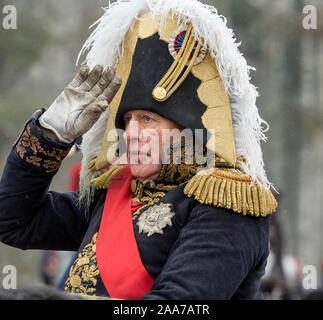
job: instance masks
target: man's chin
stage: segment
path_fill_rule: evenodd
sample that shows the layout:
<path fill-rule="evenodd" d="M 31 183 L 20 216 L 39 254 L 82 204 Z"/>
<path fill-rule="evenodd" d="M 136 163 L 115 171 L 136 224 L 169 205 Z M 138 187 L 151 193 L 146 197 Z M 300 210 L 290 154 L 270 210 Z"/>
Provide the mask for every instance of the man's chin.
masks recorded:
<path fill-rule="evenodd" d="M 158 175 L 160 168 L 161 165 L 159 164 L 130 164 L 130 167 L 131 173 L 134 177 L 139 179 L 141 181 L 148 180 L 152 180 L 158 177 Z"/>

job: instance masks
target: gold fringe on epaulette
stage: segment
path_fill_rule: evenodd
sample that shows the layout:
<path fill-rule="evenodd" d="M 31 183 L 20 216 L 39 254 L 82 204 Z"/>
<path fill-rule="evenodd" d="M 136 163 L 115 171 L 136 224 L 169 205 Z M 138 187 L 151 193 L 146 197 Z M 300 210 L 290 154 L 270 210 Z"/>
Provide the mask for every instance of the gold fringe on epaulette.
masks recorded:
<path fill-rule="evenodd" d="M 121 165 L 113 167 L 98 177 L 92 180 L 90 184 L 94 184 L 96 189 L 104 189 L 108 188 L 110 182 L 112 177 L 116 175 L 124 166 L 125 165 Z"/>
<path fill-rule="evenodd" d="M 265 216 L 274 212 L 278 205 L 276 200 L 270 190 L 266 190 L 257 184 L 252 185 L 251 178 L 242 174 L 238 169 L 224 169 L 216 168 L 209 170 L 205 170 L 194 176 L 187 184 L 184 189 L 184 193 L 190 197 L 194 197 L 199 203 L 226 208 L 245 215 L 248 214 L 255 216 Z"/>

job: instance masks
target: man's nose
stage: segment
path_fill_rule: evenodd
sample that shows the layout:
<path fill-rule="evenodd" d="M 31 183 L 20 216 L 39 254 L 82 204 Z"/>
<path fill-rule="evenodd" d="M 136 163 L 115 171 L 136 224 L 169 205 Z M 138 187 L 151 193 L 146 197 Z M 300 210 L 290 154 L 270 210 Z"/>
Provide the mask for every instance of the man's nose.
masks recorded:
<path fill-rule="evenodd" d="M 127 125 L 125 129 L 124 135 L 123 136 L 126 141 L 129 141 L 134 139 L 139 140 L 140 132 L 140 130 L 139 125 L 137 120 L 130 120 Z"/>

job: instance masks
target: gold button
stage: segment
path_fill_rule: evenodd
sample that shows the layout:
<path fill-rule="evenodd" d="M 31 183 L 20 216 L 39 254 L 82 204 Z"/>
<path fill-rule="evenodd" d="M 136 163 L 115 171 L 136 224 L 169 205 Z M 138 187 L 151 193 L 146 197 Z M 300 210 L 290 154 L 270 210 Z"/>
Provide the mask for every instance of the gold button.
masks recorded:
<path fill-rule="evenodd" d="M 77 275 L 75 275 L 71 277 L 70 282 L 72 287 L 76 288 L 80 286 L 82 282 L 81 278 Z"/>
<path fill-rule="evenodd" d="M 161 100 L 165 98 L 167 94 L 167 92 L 164 88 L 160 87 L 156 87 L 153 91 L 153 97 L 157 100 Z"/>

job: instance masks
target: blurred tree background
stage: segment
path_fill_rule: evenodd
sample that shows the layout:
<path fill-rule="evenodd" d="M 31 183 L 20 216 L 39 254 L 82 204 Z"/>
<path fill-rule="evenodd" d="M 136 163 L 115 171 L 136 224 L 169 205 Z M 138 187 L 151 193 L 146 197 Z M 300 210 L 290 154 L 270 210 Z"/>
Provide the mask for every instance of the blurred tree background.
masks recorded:
<path fill-rule="evenodd" d="M 258 102 L 259 114 L 269 123 L 268 142 L 263 145 L 264 160 L 268 176 L 279 192 L 279 219 L 282 225 L 285 253 L 298 256 L 304 265 L 315 265 L 319 271 L 320 262 L 323 258 L 323 196 L 323 147 L 323 2 L 318 0 L 307 1 L 301 0 L 210 0 L 202 2 L 214 5 L 227 19 L 228 26 L 234 30 L 242 52 L 251 66 L 258 70 L 251 73 L 252 81 L 258 88 L 260 95 Z M 2 172 L 8 152 L 23 126 L 32 113 L 40 107 L 48 107 L 78 70 L 75 64 L 78 52 L 91 31 L 87 27 L 101 16 L 103 7 L 107 5 L 108 1 L 98 0 L 67 0 L 60 2 L 53 0 L 18 0 L 14 1 L 0 0 L 0 9 L 9 4 L 15 5 L 18 13 L 18 30 L 6 30 L 0 27 L 0 170 Z M 13 264 L 18 268 L 18 285 L 40 281 L 35 261 L 39 261 L 40 251 L 23 252 L 0 244 L 0 272 L 4 265 Z M 307 30 L 303 28 L 303 7 L 308 4 L 316 5 L 318 26 L 317 30 Z M 65 191 L 67 166 L 74 158 L 65 160 L 51 187 L 54 190 Z"/>

